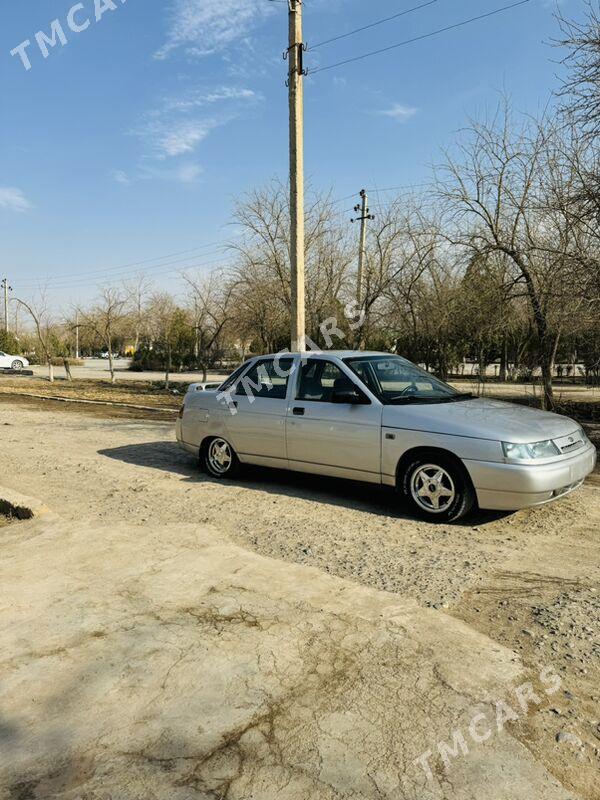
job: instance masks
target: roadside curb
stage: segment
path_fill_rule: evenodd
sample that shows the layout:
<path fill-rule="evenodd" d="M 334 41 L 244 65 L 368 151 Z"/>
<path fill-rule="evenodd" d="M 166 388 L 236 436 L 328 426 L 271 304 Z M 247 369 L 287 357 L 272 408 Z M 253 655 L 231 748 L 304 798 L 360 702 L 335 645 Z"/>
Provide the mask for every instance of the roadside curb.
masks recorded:
<path fill-rule="evenodd" d="M 175 416 L 177 413 L 177 409 L 172 407 L 148 406 L 124 403 L 113 401 L 94 400 L 75 398 L 69 398 L 58 396 L 37 394 L 25 392 L 16 392 L 2 391 L 1 395 L 12 397 L 30 397 L 36 399 L 75 404 L 96 405 L 147 411 L 165 413 L 171 413 Z"/>
<path fill-rule="evenodd" d="M 49 513 L 49 509 L 40 501 L 34 498 L 29 497 L 0 486 L 0 514 L 20 520 L 30 519 Z"/>

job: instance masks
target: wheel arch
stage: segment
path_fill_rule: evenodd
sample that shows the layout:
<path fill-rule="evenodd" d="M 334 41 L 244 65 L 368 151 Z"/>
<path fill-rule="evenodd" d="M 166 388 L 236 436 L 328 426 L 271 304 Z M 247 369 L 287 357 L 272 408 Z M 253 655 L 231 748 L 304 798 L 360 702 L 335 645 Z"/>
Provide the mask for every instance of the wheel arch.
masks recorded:
<path fill-rule="evenodd" d="M 396 467 L 396 486 L 399 487 L 403 476 L 408 466 L 414 458 L 426 456 L 442 456 L 452 461 L 460 471 L 462 476 L 469 484 L 475 492 L 475 488 L 469 472 L 461 458 L 451 451 L 444 448 L 429 446 L 418 446 L 408 449 L 400 458 Z"/>
<path fill-rule="evenodd" d="M 218 434 L 212 433 L 204 436 L 200 444 L 199 449 L 199 454 L 200 458 L 203 458 L 211 441 L 215 439 L 222 438 L 227 440 L 231 447 L 231 444 L 227 438 Z"/>

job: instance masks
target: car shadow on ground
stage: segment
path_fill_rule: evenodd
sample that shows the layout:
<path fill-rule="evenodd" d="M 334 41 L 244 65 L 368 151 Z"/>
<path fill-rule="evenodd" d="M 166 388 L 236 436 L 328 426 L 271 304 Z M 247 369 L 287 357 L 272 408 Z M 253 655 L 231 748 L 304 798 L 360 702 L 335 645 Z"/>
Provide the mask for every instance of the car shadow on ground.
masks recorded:
<path fill-rule="evenodd" d="M 416 520 L 404 504 L 394 488 L 360 482 L 304 473 L 247 465 L 236 480 L 217 480 L 199 470 L 198 459 L 186 452 L 175 442 L 157 441 L 98 450 L 99 455 L 134 465 L 166 471 L 180 475 L 186 482 L 219 484 L 225 486 L 244 486 L 263 493 L 289 496 L 335 506 L 340 506 L 388 517 Z M 468 527 L 485 524 L 506 516 L 508 512 L 495 512 L 478 510 L 456 524 Z"/>

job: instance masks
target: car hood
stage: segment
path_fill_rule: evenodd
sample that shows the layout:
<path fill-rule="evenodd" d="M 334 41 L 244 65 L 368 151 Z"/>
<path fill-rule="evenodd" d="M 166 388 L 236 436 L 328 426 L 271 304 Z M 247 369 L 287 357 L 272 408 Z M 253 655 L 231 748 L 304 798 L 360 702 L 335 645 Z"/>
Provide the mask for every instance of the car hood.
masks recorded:
<path fill-rule="evenodd" d="M 483 399 L 468 400 L 441 404 L 389 405 L 384 407 L 382 421 L 383 426 L 486 439 L 516 443 L 527 443 L 558 438 L 568 435 L 578 430 L 579 425 L 567 417 L 502 401 Z"/>

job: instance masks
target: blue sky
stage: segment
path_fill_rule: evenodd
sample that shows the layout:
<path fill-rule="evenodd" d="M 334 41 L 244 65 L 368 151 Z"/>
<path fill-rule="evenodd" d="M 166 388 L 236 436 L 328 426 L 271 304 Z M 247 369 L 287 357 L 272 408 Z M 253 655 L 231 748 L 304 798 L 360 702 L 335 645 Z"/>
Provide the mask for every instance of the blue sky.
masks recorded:
<path fill-rule="evenodd" d="M 283 53 L 287 35 L 286 3 L 249 0 L 83 0 L 72 25 L 86 28 L 75 34 L 66 19 L 76 0 L 11 0 L 3 4 L 0 38 L 0 273 L 7 274 L 17 294 L 29 296 L 53 278 L 52 298 L 62 306 L 93 299 L 96 284 L 129 277 L 143 268 L 161 287 L 181 288 L 177 270 L 198 265 L 205 270 L 224 261 L 224 253 L 214 245 L 234 236 L 230 212 L 235 197 L 273 177 L 285 178 L 287 171 L 287 107 Z M 347 66 L 315 74 L 306 80 L 306 170 L 310 182 L 340 198 L 361 190 L 420 183 L 466 121 L 495 107 L 501 91 L 509 92 L 517 109 L 533 113 L 544 106 L 557 82 L 559 52 L 548 45 L 557 30 L 552 2 L 532 0 L 526 5 L 459 29 Z M 307 53 L 307 67 L 322 66 L 440 28 L 507 4 L 510 0 L 437 0 L 425 8 L 378 27 Z M 419 0 L 305 0 L 305 38 L 309 45 L 419 4 Z M 67 42 L 50 48 L 44 60 L 35 36 L 39 30 L 49 35 L 54 19 L 60 20 Z M 562 0 L 565 14 L 580 17 L 584 0 Z M 20 54 L 9 53 L 27 39 L 31 69 L 25 70 Z M 371 191 L 374 206 L 392 193 Z"/>

